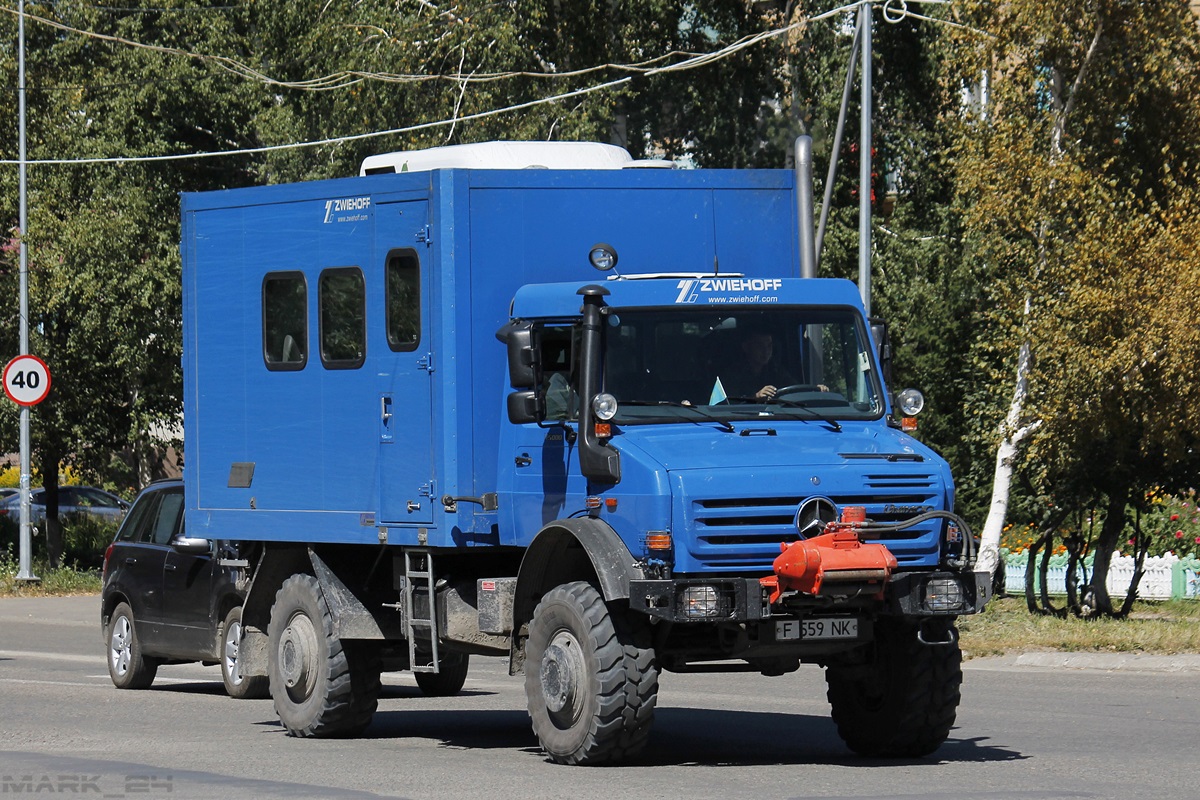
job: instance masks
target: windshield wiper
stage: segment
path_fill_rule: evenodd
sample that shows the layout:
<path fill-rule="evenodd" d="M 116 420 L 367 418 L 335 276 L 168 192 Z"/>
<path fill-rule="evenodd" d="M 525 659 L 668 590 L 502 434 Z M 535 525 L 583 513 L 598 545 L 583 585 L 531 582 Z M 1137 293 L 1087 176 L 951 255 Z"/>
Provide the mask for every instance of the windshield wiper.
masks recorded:
<path fill-rule="evenodd" d="M 806 412 L 811 415 L 816 419 L 829 425 L 834 432 L 841 432 L 842 428 L 841 424 L 835 419 L 828 417 L 799 401 L 788 400 L 776 398 L 772 398 L 767 404 L 775 404 L 790 409 L 794 409 Z"/>
<path fill-rule="evenodd" d="M 719 425 L 726 431 L 732 433 L 737 431 L 732 424 L 709 413 L 696 406 L 677 401 L 663 400 L 652 401 L 646 400 L 618 400 L 618 406 L 640 406 L 645 407 L 662 406 L 685 409 Z"/>

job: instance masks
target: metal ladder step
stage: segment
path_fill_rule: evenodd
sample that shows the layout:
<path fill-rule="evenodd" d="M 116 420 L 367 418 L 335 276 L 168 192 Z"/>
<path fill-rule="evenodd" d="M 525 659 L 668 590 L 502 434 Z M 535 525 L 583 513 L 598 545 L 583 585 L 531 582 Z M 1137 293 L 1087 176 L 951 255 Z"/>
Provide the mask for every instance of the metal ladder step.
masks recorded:
<path fill-rule="evenodd" d="M 404 591 L 405 623 L 408 645 L 410 671 L 439 673 L 439 654 L 438 650 L 433 555 L 429 551 L 406 549 L 404 553 L 405 569 L 405 586 Z M 425 663 L 418 663 L 415 632 L 418 628 L 428 631 L 430 644 L 429 660 Z M 415 601 L 418 591 L 426 600 L 427 616 L 417 618 Z"/>

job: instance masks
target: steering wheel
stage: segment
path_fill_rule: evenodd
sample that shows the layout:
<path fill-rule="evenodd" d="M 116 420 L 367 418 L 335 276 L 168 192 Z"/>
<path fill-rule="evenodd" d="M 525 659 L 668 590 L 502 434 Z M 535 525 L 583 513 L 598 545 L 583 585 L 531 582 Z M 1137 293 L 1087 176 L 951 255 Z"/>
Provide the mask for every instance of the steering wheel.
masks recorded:
<path fill-rule="evenodd" d="M 813 384 L 795 384 L 782 387 L 776 390 L 775 397 L 779 397 L 788 394 L 804 392 L 819 392 L 824 391 L 819 385 Z"/>

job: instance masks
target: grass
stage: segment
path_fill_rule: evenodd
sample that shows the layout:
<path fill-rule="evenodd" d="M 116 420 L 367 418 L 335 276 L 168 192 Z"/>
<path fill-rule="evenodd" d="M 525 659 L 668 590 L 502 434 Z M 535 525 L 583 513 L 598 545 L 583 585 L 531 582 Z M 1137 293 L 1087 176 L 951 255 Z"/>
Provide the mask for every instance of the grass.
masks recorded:
<path fill-rule="evenodd" d="M 1085 620 L 1034 615 L 1027 612 L 1024 597 L 996 597 L 980 615 L 960 618 L 958 625 L 965 657 L 981 657 L 1033 651 L 1163 654 L 1200 653 L 1200 601 L 1182 600 L 1156 602 L 1138 601 L 1129 619 L 1118 620 L 1110 619 Z"/>
<path fill-rule="evenodd" d="M 87 595 L 99 594 L 101 589 L 100 571 L 96 569 L 81 568 L 74 564 L 51 570 L 44 559 L 34 559 L 31 565 L 32 571 L 40 580 L 36 581 L 21 581 L 16 578 L 19 572 L 19 560 L 10 548 L 0 553 L 0 597 L 37 597 Z"/>

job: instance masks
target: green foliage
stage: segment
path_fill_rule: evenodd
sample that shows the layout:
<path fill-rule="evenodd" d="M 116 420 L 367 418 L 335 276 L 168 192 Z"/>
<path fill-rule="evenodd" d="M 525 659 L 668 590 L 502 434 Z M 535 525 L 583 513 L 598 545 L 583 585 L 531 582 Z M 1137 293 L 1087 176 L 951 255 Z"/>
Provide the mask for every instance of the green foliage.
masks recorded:
<path fill-rule="evenodd" d="M 119 523 L 81 514 L 75 514 L 63 519 L 63 547 L 61 563 L 76 570 L 97 570 L 102 567 L 104 551 L 115 536 Z M 12 515 L 0 516 L 0 551 L 8 549 L 15 553 L 19 550 L 19 521 Z M 46 563 L 50 562 L 46 538 L 42 531 L 36 529 L 31 539 L 32 545 L 31 558 Z"/>
<path fill-rule="evenodd" d="M 24 596 L 59 596 L 100 594 L 101 580 L 98 571 L 77 568 L 73 566 L 50 567 L 43 559 L 32 562 L 32 572 L 39 580 L 33 582 L 19 581 L 15 578 L 19 573 L 19 561 L 12 547 L 0 546 L 0 597 L 9 595 Z"/>
<path fill-rule="evenodd" d="M 1184 4 L 1070 3 L 1055 2 L 963 3 L 962 18 L 993 35 L 987 38 L 955 33 L 952 52 L 961 83 L 977 83 L 986 69 L 990 95 L 987 115 L 968 120 L 956 145 L 967 257 L 983 283 L 981 330 L 970 355 L 980 373 L 978 441 L 986 441 L 997 422 L 1019 345 L 1030 343 L 1035 361 L 1025 420 L 1041 422 L 1018 467 L 1026 495 L 1059 516 L 1076 516 L 1096 505 L 1105 521 L 1095 538 L 1099 603 L 1104 608 L 1107 561 L 1126 525 L 1125 507 L 1155 485 L 1178 490 L 1196 474 L 1195 431 L 1200 429 L 1200 386 L 1189 373 L 1200 356 L 1200 338 L 1191 323 L 1200 294 L 1200 232 L 1195 215 L 1200 120 L 1194 98 L 1200 89 L 1200 31 Z"/>

